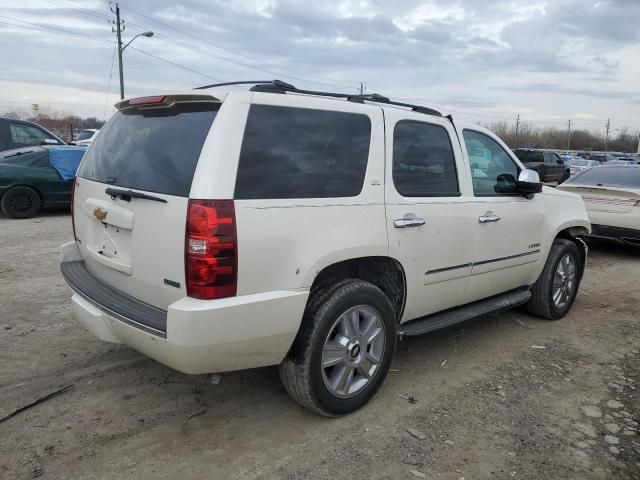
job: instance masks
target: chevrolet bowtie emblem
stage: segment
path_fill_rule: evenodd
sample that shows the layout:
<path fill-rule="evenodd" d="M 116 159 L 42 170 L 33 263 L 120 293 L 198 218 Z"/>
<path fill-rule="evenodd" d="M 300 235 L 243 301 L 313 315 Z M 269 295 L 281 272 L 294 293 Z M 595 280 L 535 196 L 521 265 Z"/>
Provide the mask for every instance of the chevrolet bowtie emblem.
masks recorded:
<path fill-rule="evenodd" d="M 102 221 L 105 219 L 108 213 L 108 212 L 99 207 L 93 211 L 93 214 L 97 220 Z"/>

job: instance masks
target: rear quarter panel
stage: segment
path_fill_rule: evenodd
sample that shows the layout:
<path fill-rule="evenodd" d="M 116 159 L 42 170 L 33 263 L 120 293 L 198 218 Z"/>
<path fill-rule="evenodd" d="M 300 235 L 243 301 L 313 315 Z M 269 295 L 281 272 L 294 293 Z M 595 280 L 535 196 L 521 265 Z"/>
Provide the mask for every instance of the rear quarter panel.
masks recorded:
<path fill-rule="evenodd" d="M 242 92 L 230 94 L 222 105 L 202 153 L 189 197 L 219 199 L 233 198 L 237 168 L 245 125 L 250 103 L 361 113 L 368 115 L 371 122 L 371 137 L 368 164 L 362 190 L 358 196 L 345 198 L 235 200 L 238 243 L 238 296 L 268 291 L 309 288 L 320 271 L 331 264 L 356 257 L 388 255 L 384 200 L 384 130 L 382 109 L 319 98 Z"/>

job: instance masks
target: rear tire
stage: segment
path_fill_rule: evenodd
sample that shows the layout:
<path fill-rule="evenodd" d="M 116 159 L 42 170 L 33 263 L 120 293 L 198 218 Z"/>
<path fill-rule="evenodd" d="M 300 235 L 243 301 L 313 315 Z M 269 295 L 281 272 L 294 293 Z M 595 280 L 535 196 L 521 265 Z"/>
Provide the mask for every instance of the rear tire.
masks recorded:
<path fill-rule="evenodd" d="M 279 367 L 282 383 L 291 397 L 305 408 L 323 416 L 339 416 L 355 411 L 367 403 L 380 387 L 387 373 L 395 350 L 396 340 L 396 318 L 391 302 L 379 288 L 368 282 L 355 279 L 347 279 L 323 286 L 312 293 L 307 305 L 300 330 L 289 354 Z"/>
<path fill-rule="evenodd" d="M 531 289 L 532 296 L 526 307 L 529 312 L 537 316 L 550 320 L 557 320 L 562 318 L 569 312 L 577 294 L 582 274 L 583 266 L 578 246 L 572 241 L 564 239 L 556 239 L 552 246 L 542 273 Z"/>
<path fill-rule="evenodd" d="M 563 183 L 570 178 L 570 172 L 568 169 L 563 175 L 560 181 L 559 180 L 559 184 Z"/>
<path fill-rule="evenodd" d="M 0 202 L 0 206 L 4 214 L 10 218 L 19 219 L 29 218 L 37 214 L 41 208 L 41 200 L 39 194 L 32 188 L 24 186 L 18 186 L 10 189 L 4 194 Z"/>

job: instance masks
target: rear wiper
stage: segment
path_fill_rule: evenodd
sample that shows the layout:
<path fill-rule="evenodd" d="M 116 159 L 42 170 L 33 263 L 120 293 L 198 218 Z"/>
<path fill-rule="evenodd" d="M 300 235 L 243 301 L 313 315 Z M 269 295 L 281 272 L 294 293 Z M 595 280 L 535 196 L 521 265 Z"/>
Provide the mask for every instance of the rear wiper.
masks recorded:
<path fill-rule="evenodd" d="M 137 192 L 131 190 L 119 189 L 109 187 L 105 189 L 105 193 L 113 199 L 117 197 L 125 201 L 129 202 L 133 198 L 137 198 L 167 203 L 165 199 Z"/>

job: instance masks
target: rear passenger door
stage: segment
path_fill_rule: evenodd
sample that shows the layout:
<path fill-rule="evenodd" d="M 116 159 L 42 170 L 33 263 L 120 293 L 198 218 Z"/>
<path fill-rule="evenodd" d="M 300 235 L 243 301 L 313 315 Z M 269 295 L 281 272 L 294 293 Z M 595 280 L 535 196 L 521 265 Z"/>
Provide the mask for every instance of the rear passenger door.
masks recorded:
<path fill-rule="evenodd" d="M 471 270 L 473 239 L 473 205 L 469 196 L 469 175 L 464 166 L 458 140 L 450 122 L 443 118 L 387 109 L 385 113 L 386 133 L 386 209 L 390 256 L 401 262 L 405 272 L 407 287 L 407 295 L 403 322 L 459 305 L 468 282 Z"/>

